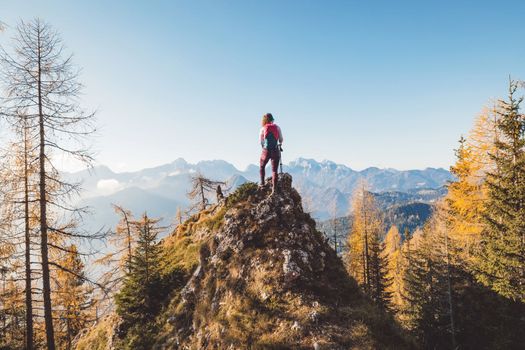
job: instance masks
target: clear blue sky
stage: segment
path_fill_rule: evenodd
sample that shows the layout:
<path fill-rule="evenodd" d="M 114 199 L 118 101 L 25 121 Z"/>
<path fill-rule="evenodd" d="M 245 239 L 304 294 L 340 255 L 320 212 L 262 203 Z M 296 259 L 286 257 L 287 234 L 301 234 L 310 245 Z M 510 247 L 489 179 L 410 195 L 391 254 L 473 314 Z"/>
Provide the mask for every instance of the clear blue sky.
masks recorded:
<path fill-rule="evenodd" d="M 182 156 L 191 162 L 206 159 L 226 159 L 241 168 L 258 161 L 259 151 L 257 137 L 261 114 L 272 111 L 283 130 L 285 141 L 284 162 L 300 156 L 332 160 L 359 169 L 371 166 L 400 168 L 448 167 L 454 159 L 453 151 L 460 136 L 468 131 L 474 118 L 488 99 L 506 94 L 507 77 L 525 78 L 524 1 L 256 1 L 195 1 L 16 1 L 0 0 L 0 20 L 12 26 L 21 18 L 41 17 L 59 30 L 83 72 L 85 107 L 97 109 L 101 130 L 95 142 L 99 162 L 118 170 L 130 170 L 166 163 Z M 0 43 L 5 45 L 14 31 L 10 28 L 0 36 Z"/>

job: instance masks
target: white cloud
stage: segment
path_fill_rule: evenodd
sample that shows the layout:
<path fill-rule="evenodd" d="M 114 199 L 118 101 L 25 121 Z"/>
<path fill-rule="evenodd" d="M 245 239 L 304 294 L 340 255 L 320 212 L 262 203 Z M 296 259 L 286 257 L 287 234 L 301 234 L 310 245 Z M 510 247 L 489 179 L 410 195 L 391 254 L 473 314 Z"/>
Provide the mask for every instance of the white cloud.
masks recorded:
<path fill-rule="evenodd" d="M 123 187 L 118 180 L 114 179 L 102 179 L 97 182 L 97 188 L 101 193 L 105 195 L 109 195 L 118 191 L 123 188 Z"/>

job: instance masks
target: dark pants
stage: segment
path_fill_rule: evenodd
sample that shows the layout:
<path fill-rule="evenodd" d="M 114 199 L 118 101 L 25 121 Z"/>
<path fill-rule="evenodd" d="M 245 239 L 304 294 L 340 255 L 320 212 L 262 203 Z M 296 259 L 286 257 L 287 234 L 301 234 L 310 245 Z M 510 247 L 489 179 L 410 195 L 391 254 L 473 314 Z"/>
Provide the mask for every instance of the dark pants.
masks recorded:
<path fill-rule="evenodd" d="M 278 178 L 278 170 L 280 158 L 280 154 L 279 150 L 275 149 L 276 150 L 271 150 L 263 149 L 260 159 L 260 172 L 261 184 L 264 184 L 265 176 L 265 168 L 270 159 L 271 160 L 272 172 L 272 182 L 274 189 L 276 185 Z"/>

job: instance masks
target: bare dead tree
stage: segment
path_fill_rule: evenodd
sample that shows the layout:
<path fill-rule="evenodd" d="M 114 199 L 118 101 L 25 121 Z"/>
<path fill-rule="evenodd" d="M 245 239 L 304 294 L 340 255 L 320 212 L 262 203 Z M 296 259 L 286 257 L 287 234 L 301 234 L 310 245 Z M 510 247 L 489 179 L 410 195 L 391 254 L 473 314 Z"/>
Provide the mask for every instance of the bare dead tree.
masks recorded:
<path fill-rule="evenodd" d="M 20 124 L 21 120 L 19 111 L 23 111 L 27 128 L 38 136 L 37 144 L 38 152 L 38 195 L 40 230 L 40 247 L 42 278 L 42 289 L 47 346 L 51 350 L 55 350 L 50 280 L 50 267 L 49 252 L 50 246 L 49 235 L 53 235 L 58 243 L 63 239 L 88 238 L 97 236 L 80 232 L 76 223 L 81 222 L 87 208 L 75 208 L 70 205 L 71 199 L 79 194 L 81 184 L 64 181 L 55 165 L 54 156 L 61 155 L 73 158 L 90 165 L 92 160 L 91 154 L 85 144 L 87 137 L 95 131 L 93 113 L 84 113 L 80 106 L 80 96 L 82 88 L 78 78 L 79 72 L 73 64 L 71 55 L 66 55 L 64 46 L 59 34 L 48 24 L 36 19 L 29 22 L 20 22 L 16 29 L 12 54 L 8 53 L 4 48 L 0 48 L 0 60 L 3 70 L 3 82 L 5 89 L 5 95 L 2 101 L 2 114 L 10 120 L 13 125 Z M 68 222 L 60 224 L 59 216 L 67 217 Z"/>
<path fill-rule="evenodd" d="M 189 199 L 193 202 L 189 210 L 192 211 L 197 209 L 202 210 L 206 209 L 209 203 L 207 196 L 210 193 L 216 193 L 218 186 L 224 186 L 226 182 L 216 181 L 204 177 L 200 172 L 191 177 L 191 182 L 192 186 L 190 190 L 187 194 Z"/>
<path fill-rule="evenodd" d="M 34 173 L 33 169 L 30 165 L 30 158 L 32 154 L 32 148 L 26 116 L 23 115 L 22 133 L 23 137 L 23 158 L 24 198 L 23 202 L 24 208 L 24 236 L 25 258 L 25 295 L 26 317 L 26 348 L 29 350 L 33 350 L 33 321 L 32 298 L 32 285 L 31 262 L 31 242 L 30 209 L 30 200 L 32 192 L 30 192 L 30 176 Z"/>

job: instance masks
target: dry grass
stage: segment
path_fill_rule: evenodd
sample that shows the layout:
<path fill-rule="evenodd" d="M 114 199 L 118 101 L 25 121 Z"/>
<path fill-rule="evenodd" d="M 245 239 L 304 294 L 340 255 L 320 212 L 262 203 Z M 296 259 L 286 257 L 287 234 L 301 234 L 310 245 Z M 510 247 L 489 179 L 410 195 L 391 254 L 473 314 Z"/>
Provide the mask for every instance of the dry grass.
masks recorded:
<path fill-rule="evenodd" d="M 106 317 L 101 320 L 95 325 L 90 328 L 83 337 L 80 338 L 74 347 L 77 350 L 107 350 L 111 348 L 111 341 L 113 334 L 113 330 L 117 321 L 117 316 L 111 315 Z"/>

